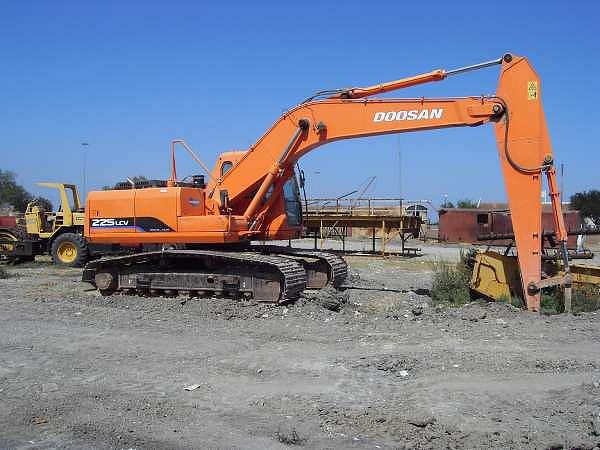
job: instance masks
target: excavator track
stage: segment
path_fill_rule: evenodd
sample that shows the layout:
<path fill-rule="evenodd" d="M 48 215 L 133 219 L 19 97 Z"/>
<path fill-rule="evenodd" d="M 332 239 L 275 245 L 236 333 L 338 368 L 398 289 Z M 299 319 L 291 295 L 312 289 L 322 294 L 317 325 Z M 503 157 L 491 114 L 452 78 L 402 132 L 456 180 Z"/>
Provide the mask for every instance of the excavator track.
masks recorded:
<path fill-rule="evenodd" d="M 332 253 L 312 250 L 298 249 L 287 247 L 271 245 L 263 245 L 255 248 L 265 254 L 280 256 L 293 259 L 302 263 L 307 273 L 307 288 L 312 289 L 321 289 L 328 285 L 335 287 L 341 286 L 346 279 L 348 272 L 347 262 L 341 257 Z"/>
<path fill-rule="evenodd" d="M 148 252 L 112 258 L 106 258 L 88 263 L 84 268 L 82 280 L 95 286 L 101 293 L 108 295 L 116 291 L 120 291 L 131 294 L 172 296 L 176 295 L 205 296 L 219 295 L 237 298 L 251 298 L 262 302 L 281 303 L 296 299 L 306 287 L 307 277 L 304 267 L 298 262 L 287 258 L 250 252 L 234 252 L 203 250 L 164 250 L 166 251 Z"/>

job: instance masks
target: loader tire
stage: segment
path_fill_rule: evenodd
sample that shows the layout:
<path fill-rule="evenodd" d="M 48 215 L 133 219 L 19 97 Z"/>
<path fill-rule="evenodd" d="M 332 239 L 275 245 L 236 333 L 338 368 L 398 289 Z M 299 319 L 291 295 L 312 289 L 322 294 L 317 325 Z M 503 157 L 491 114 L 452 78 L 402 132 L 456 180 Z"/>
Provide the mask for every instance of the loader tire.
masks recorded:
<path fill-rule="evenodd" d="M 57 237 L 53 242 L 51 248 L 51 254 L 54 264 L 72 267 L 82 267 L 89 260 L 89 251 L 86 243 L 84 239 L 80 234 L 72 233 L 64 233 Z"/>
<path fill-rule="evenodd" d="M 4 244 L 0 244 L 0 261 L 6 261 L 9 265 L 13 265 L 36 260 L 34 255 L 9 256 L 5 253 L 11 252 L 15 247 L 9 243 Z M 20 241 L 27 240 L 29 237 L 25 231 L 17 228 L 4 228 L 0 230 L 0 240 L 5 241 Z"/>

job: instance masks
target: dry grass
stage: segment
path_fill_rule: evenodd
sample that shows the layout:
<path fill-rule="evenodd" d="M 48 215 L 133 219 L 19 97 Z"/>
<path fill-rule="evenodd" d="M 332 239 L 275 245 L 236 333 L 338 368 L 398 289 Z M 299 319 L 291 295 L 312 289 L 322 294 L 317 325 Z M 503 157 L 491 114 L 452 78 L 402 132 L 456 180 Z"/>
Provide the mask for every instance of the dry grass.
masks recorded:
<path fill-rule="evenodd" d="M 431 297 L 434 304 L 443 304 L 453 306 L 461 306 L 471 301 L 469 285 L 471 274 L 471 270 L 466 264 L 462 253 L 459 262 L 453 263 L 437 260 L 430 262 L 430 266 L 433 272 L 433 280 L 431 292 Z"/>
<path fill-rule="evenodd" d="M 600 294 L 597 286 L 589 286 L 581 285 L 573 287 L 572 296 L 572 312 L 575 313 L 596 311 L 600 309 Z M 541 304 L 541 313 L 550 315 L 564 313 L 564 291 L 559 288 L 552 288 L 542 293 Z"/>
<path fill-rule="evenodd" d="M 306 440 L 305 438 L 301 438 L 294 427 L 290 428 L 292 429 L 283 430 L 280 428 L 276 433 L 276 437 L 278 441 L 285 445 L 291 446 L 294 445 L 302 445 Z"/>

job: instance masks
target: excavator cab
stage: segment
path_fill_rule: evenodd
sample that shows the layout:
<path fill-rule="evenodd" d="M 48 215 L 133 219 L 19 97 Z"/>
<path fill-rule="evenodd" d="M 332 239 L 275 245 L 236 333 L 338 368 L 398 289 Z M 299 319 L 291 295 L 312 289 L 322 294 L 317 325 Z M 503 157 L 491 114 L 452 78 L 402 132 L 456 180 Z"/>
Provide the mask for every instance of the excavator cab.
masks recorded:
<path fill-rule="evenodd" d="M 285 239 L 289 238 L 290 229 L 294 229 L 293 234 L 298 236 L 302 222 L 302 202 L 300 192 L 301 183 L 296 173 L 292 172 L 288 179 L 284 182 L 282 192 L 284 193 L 278 201 L 283 203 L 282 207 L 274 209 L 280 211 L 284 211 L 287 224 L 286 231 L 283 235 L 280 233 L 270 233 L 270 239 Z M 213 169 L 211 176 L 211 180 L 223 179 L 231 169 L 241 161 L 247 153 L 247 151 L 230 151 L 220 154 Z M 264 203 L 268 200 L 275 188 L 271 187 L 264 197 Z M 207 189 L 211 190 L 214 184 Z M 280 217 L 279 222 L 282 222 Z"/>
<path fill-rule="evenodd" d="M 232 151 L 224 152 L 220 154 L 210 175 L 211 180 L 216 180 L 222 178 L 243 158 L 247 151 L 242 151 L 238 150 L 236 151 Z"/>

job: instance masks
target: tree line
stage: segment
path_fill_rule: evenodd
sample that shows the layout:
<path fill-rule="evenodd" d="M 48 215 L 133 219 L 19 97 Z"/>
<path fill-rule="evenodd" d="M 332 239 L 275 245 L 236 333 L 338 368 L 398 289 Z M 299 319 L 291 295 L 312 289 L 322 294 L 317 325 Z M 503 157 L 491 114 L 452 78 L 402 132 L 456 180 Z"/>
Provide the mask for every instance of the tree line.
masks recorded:
<path fill-rule="evenodd" d="M 477 203 L 469 199 L 459 199 L 456 204 L 456 208 L 458 208 L 473 209 L 478 207 Z M 455 208 L 454 204 L 450 201 L 446 200 L 439 206 L 443 209 L 450 209 Z"/>
<path fill-rule="evenodd" d="M 41 208 L 47 211 L 52 211 L 53 207 L 51 201 L 46 198 L 38 196 L 37 197 L 28 192 L 25 188 L 16 182 L 16 174 L 10 171 L 4 171 L 0 168 L 0 208 L 11 208 L 16 212 L 24 213 L 28 204 L 32 201 L 35 200 Z"/>

